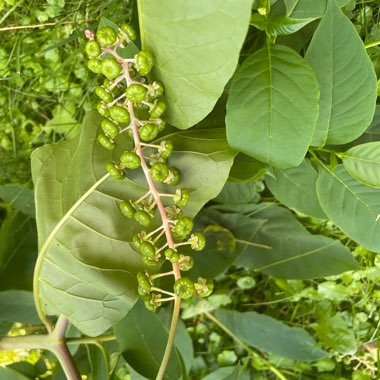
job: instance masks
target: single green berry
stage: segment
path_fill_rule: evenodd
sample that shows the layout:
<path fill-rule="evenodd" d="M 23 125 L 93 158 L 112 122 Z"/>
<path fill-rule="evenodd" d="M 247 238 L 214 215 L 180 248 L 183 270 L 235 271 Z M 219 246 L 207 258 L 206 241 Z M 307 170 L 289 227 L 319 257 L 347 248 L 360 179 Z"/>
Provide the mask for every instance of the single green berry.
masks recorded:
<path fill-rule="evenodd" d="M 132 41 L 136 40 L 137 36 L 136 32 L 132 26 L 126 23 L 123 23 L 120 27 L 121 30 L 126 34 L 127 34 L 128 38 Z"/>
<path fill-rule="evenodd" d="M 114 44 L 115 44 L 117 37 L 116 32 L 110 27 L 102 27 L 96 34 L 97 40 L 100 45 L 103 46 L 110 46 Z"/>
<path fill-rule="evenodd" d="M 144 226 L 149 226 L 151 223 L 151 217 L 146 211 L 142 210 L 138 210 L 134 215 L 135 220 L 140 224 Z"/>
<path fill-rule="evenodd" d="M 121 124 L 129 124 L 130 122 L 130 115 L 127 109 L 121 106 L 115 105 L 109 109 L 110 115 L 113 120 Z"/>
<path fill-rule="evenodd" d="M 105 78 L 103 82 L 103 85 L 108 91 L 110 86 L 111 87 L 113 83 L 112 80 L 111 80 L 107 78 Z M 111 90 L 110 92 L 112 92 Z"/>
<path fill-rule="evenodd" d="M 86 53 L 90 58 L 94 58 L 98 57 L 101 53 L 101 49 L 98 42 L 94 40 L 91 40 L 87 42 L 85 48 Z"/>
<path fill-rule="evenodd" d="M 192 231 L 193 227 L 193 220 L 187 217 L 183 217 L 179 219 L 178 219 L 175 225 L 174 230 L 175 234 L 180 237 L 185 237 Z"/>
<path fill-rule="evenodd" d="M 142 102 L 145 98 L 146 96 L 147 90 L 143 85 L 139 84 L 130 84 L 132 85 L 128 86 L 125 92 L 128 99 L 129 100 L 133 103 L 138 103 Z"/>
<path fill-rule="evenodd" d="M 113 150 L 115 147 L 115 142 L 114 142 L 107 136 L 103 134 L 99 134 L 98 136 L 98 140 L 101 145 L 105 148 L 109 150 Z"/>
<path fill-rule="evenodd" d="M 149 123 L 144 125 L 139 129 L 139 135 L 142 141 L 150 141 L 154 139 L 157 135 L 159 131 L 158 132 L 158 128 L 156 124 Z"/>
<path fill-rule="evenodd" d="M 161 142 L 160 147 L 158 151 L 161 157 L 161 158 L 166 159 L 169 157 L 172 152 L 173 148 L 173 142 L 170 140 L 165 140 Z"/>
<path fill-rule="evenodd" d="M 136 169 L 140 167 L 141 163 L 140 157 L 135 153 L 133 152 L 125 151 L 120 157 L 120 161 L 123 166 L 130 169 Z"/>
<path fill-rule="evenodd" d="M 153 66 L 154 62 L 153 54 L 149 51 L 143 50 L 141 50 L 135 57 L 136 66 L 138 71 L 141 76 L 146 76 L 151 70 Z"/>
<path fill-rule="evenodd" d="M 105 134 L 112 138 L 114 138 L 119 135 L 119 130 L 118 126 L 111 121 L 107 119 L 104 119 L 101 123 L 101 127 Z"/>
<path fill-rule="evenodd" d="M 166 104 L 162 102 L 158 102 L 152 109 L 150 112 L 150 116 L 153 118 L 159 118 L 165 112 L 166 108 Z"/>
<path fill-rule="evenodd" d="M 135 213 L 135 209 L 131 203 L 130 201 L 122 201 L 119 205 L 119 207 L 123 215 L 130 219 L 133 218 L 133 217 Z"/>
<path fill-rule="evenodd" d="M 173 286 L 174 292 L 176 295 L 183 299 L 188 299 L 192 297 L 195 291 L 194 285 L 191 279 L 187 277 L 183 277 L 176 280 Z"/>
<path fill-rule="evenodd" d="M 97 74 L 101 74 L 102 72 L 101 65 L 102 61 L 100 59 L 96 58 L 92 58 L 87 62 L 87 66 L 89 70 Z"/>
<path fill-rule="evenodd" d="M 177 168 L 173 167 L 169 169 L 169 174 L 164 183 L 170 185 L 175 185 L 178 183 L 180 176 L 179 170 Z"/>
<path fill-rule="evenodd" d="M 106 107 L 106 103 L 102 102 L 98 102 L 97 106 L 97 110 L 100 115 L 106 118 L 108 118 L 110 113 L 108 108 Z"/>
<path fill-rule="evenodd" d="M 150 89 L 148 91 L 148 99 L 151 101 L 153 101 L 159 98 L 163 95 L 164 91 L 164 87 L 162 83 L 160 82 L 154 82 L 150 85 Z"/>
<path fill-rule="evenodd" d="M 180 255 L 179 262 L 178 260 L 179 268 L 182 271 L 186 271 L 191 270 L 194 264 L 194 260 L 193 257 L 190 256 Z"/>
<path fill-rule="evenodd" d="M 134 246 L 138 249 L 140 249 L 142 242 L 142 241 L 138 233 L 136 233 L 133 235 L 133 239 L 132 242 Z"/>
<path fill-rule="evenodd" d="M 106 168 L 108 172 L 113 178 L 118 179 L 123 179 L 124 177 L 124 173 L 119 169 L 116 166 L 113 162 L 110 162 L 106 164 Z"/>
<path fill-rule="evenodd" d="M 153 244 L 147 241 L 143 241 L 140 246 L 140 252 L 144 255 L 152 259 L 156 257 L 156 249 Z"/>
<path fill-rule="evenodd" d="M 169 248 L 165 250 L 164 254 L 167 260 L 168 260 L 172 263 L 177 263 L 180 257 L 179 254 L 173 249 Z"/>
<path fill-rule="evenodd" d="M 111 102 L 113 99 L 113 95 L 109 92 L 103 87 L 102 86 L 98 86 L 97 88 L 96 86 L 95 92 L 98 97 L 107 103 Z"/>
<path fill-rule="evenodd" d="M 162 182 L 166 179 L 169 174 L 169 169 L 166 164 L 159 162 L 155 163 L 151 166 L 150 172 L 152 179 L 156 182 Z"/>
<path fill-rule="evenodd" d="M 158 126 L 159 132 L 161 132 L 165 129 L 166 125 L 166 120 L 162 120 L 161 118 L 161 121 L 157 124 Z"/>
<path fill-rule="evenodd" d="M 112 79 L 116 78 L 120 75 L 121 69 L 120 64 L 113 58 L 104 58 L 101 65 L 102 70 L 102 74 L 108 78 L 108 79 Z"/>
<path fill-rule="evenodd" d="M 190 192 L 188 189 L 184 188 L 180 189 L 178 189 L 174 198 L 173 199 L 176 205 L 180 207 L 183 207 L 187 205 L 189 201 L 190 197 Z"/>
<path fill-rule="evenodd" d="M 209 280 L 199 277 L 196 283 L 194 283 L 195 291 L 196 294 L 201 297 L 208 297 L 213 291 L 214 285 L 212 280 Z"/>
<path fill-rule="evenodd" d="M 138 293 L 141 295 L 145 295 L 149 294 L 152 286 L 152 284 L 149 278 L 146 274 L 142 272 L 138 272 L 137 274 L 138 288 Z"/>
<path fill-rule="evenodd" d="M 189 240 L 189 241 L 191 244 L 191 248 L 196 251 L 200 251 L 204 249 L 206 244 L 206 240 L 204 235 L 202 233 L 198 232 L 194 232 L 191 236 Z"/>

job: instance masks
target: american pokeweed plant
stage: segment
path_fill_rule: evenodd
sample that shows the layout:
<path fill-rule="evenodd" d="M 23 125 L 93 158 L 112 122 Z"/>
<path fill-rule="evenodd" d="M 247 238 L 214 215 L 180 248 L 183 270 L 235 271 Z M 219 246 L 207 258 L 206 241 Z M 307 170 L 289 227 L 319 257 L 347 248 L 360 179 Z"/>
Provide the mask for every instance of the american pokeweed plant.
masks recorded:
<path fill-rule="evenodd" d="M 96 29 L 85 29 L 82 46 L 88 59 L 87 66 L 99 83 L 94 89 L 97 110 L 87 113 L 78 138 L 38 148 L 31 154 L 39 248 L 33 279 L 33 299 L 30 292 L 8 290 L 1 292 L 3 330 L 8 332 L 10 320 L 29 325 L 27 336 L 7 336 L 0 339 L 1 350 L 30 349 L 51 351 L 56 359 L 48 356 L 49 367 L 43 378 L 62 379 L 205 379 L 296 378 L 321 378 L 329 371 L 336 380 L 350 367 L 358 380 L 376 376 L 376 359 L 362 356 L 364 342 L 368 351 L 377 337 L 374 308 L 362 303 L 360 264 L 377 263 L 376 254 L 380 252 L 380 145 L 377 103 L 377 40 L 367 40 L 369 32 L 353 25 L 348 16 L 356 7 L 348 0 L 251 0 L 177 1 L 138 0 L 134 5 L 131 20 L 118 25 L 103 17 Z M 24 368 L 0 368 L 0 378 L 37 378 Z M 257 289 L 258 276 L 275 293 L 285 297 L 266 302 L 266 288 Z M 332 315 L 332 302 L 342 302 L 339 313 Z M 352 316 L 346 312 L 349 295 L 353 301 Z M 362 6 L 356 20 L 369 17 Z M 291 303 L 285 310 L 277 306 L 289 298 Z M 241 303 L 233 303 L 233 293 L 238 293 Z M 359 323 L 354 310 L 361 309 Z M 38 359 L 47 354 L 36 351 Z"/>

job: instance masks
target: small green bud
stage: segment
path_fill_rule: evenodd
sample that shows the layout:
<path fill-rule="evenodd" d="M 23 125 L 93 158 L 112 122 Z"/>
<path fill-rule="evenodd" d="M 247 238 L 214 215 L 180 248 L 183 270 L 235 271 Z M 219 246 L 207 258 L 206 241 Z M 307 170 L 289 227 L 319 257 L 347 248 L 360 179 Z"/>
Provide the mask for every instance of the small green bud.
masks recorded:
<path fill-rule="evenodd" d="M 151 216 L 145 211 L 143 210 L 139 210 L 135 212 L 134 217 L 136 221 L 140 224 L 144 226 L 149 226 L 151 223 Z"/>
<path fill-rule="evenodd" d="M 109 92 L 103 87 L 102 86 L 98 86 L 97 88 L 96 86 L 95 92 L 98 97 L 107 103 L 108 103 L 112 102 L 113 98 L 113 95 Z"/>
<path fill-rule="evenodd" d="M 102 102 L 98 102 L 97 106 L 97 110 L 100 115 L 106 118 L 108 118 L 110 113 L 108 108 L 106 107 L 106 103 Z"/>
<path fill-rule="evenodd" d="M 178 263 L 179 265 L 179 269 L 182 271 L 186 271 L 191 270 L 194 264 L 194 260 L 193 257 L 190 256 L 180 255 Z"/>
<path fill-rule="evenodd" d="M 123 172 L 119 169 L 116 166 L 113 162 L 110 162 L 106 164 L 106 168 L 108 172 L 113 178 L 118 179 L 123 179 L 125 176 Z"/>
<path fill-rule="evenodd" d="M 188 189 L 184 188 L 180 189 L 177 189 L 175 197 L 173 199 L 176 205 L 180 207 L 183 207 L 187 205 L 189 201 L 190 197 L 190 192 Z"/>
<path fill-rule="evenodd" d="M 130 219 L 133 218 L 133 217 L 135 213 L 135 209 L 133 205 L 132 205 L 130 201 L 122 201 L 119 205 L 119 207 L 121 211 L 124 216 Z"/>
<path fill-rule="evenodd" d="M 126 23 L 123 23 L 120 28 L 128 37 L 131 41 L 135 41 L 137 37 L 137 36 L 136 32 L 132 26 Z"/>
<path fill-rule="evenodd" d="M 119 130 L 118 126 L 111 121 L 107 119 L 104 119 L 101 123 L 101 127 L 105 134 L 111 137 L 112 138 L 114 138 L 119 135 Z"/>
<path fill-rule="evenodd" d="M 163 140 L 165 141 L 161 141 L 160 148 L 158 149 L 159 155 L 160 153 L 161 158 L 166 159 L 169 157 L 172 152 L 173 148 L 173 142 L 170 140 Z"/>
<path fill-rule="evenodd" d="M 209 280 L 199 277 L 196 283 L 194 283 L 195 291 L 196 294 L 201 297 L 207 297 L 213 292 L 214 286 L 213 281 L 211 280 Z"/>
<path fill-rule="evenodd" d="M 177 263 L 180 258 L 179 254 L 173 249 L 169 248 L 165 250 L 164 254 L 167 260 L 168 260 L 172 263 Z"/>
<path fill-rule="evenodd" d="M 198 232 L 194 232 L 191 236 L 189 240 L 188 240 L 191 244 L 191 248 L 196 251 L 200 251 L 203 250 L 206 244 L 206 240 L 204 235 L 202 233 Z"/>
<path fill-rule="evenodd" d="M 164 183 L 170 185 L 176 185 L 178 182 L 180 178 L 180 174 L 178 169 L 174 167 L 173 167 L 169 169 L 169 173 L 168 177 L 164 180 Z"/>
<path fill-rule="evenodd" d="M 101 49 L 98 42 L 94 40 L 91 40 L 87 42 L 85 48 L 86 53 L 90 58 L 94 58 L 98 57 L 101 53 Z"/>
<path fill-rule="evenodd" d="M 166 104 L 162 102 L 158 102 L 152 109 L 150 112 L 150 116 L 153 118 L 159 118 L 165 112 L 166 108 Z"/>

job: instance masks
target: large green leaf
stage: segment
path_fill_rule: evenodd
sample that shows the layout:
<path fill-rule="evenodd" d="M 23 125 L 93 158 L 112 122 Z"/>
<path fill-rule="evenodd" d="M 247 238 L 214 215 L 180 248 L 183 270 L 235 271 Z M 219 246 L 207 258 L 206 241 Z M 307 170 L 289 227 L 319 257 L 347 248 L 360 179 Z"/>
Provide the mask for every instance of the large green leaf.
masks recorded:
<path fill-rule="evenodd" d="M 334 0 L 328 2 L 326 13 L 322 19 L 311 41 L 305 56 L 312 66 L 317 76 L 320 86 L 321 95 L 320 104 L 320 113 L 312 145 L 319 146 L 326 144 L 343 144 L 351 141 L 361 135 L 370 124 L 374 113 L 377 95 L 377 80 L 372 63 L 356 30 L 349 19 L 344 15 Z"/>
<path fill-rule="evenodd" d="M 327 168 L 321 167 L 317 184 L 317 193 L 322 207 L 329 219 L 335 224 L 349 237 L 369 250 L 380 253 L 380 189 L 367 186 L 353 178 L 345 169 L 343 165 L 339 165 L 332 173 Z"/>
<path fill-rule="evenodd" d="M 287 15 L 294 19 L 311 18 L 321 18 L 324 14 L 326 9 L 326 5 L 329 0 L 284 0 L 285 5 L 286 7 Z M 347 4 L 351 0 L 337 0 L 338 5 L 341 7 Z"/>
<path fill-rule="evenodd" d="M 298 167 L 286 169 L 274 169 L 273 174 L 275 178 L 271 176 L 267 176 L 265 180 L 266 183 L 273 195 L 280 201 L 288 207 L 292 208 L 304 214 L 320 218 L 327 218 L 321 207 L 316 192 L 316 186 L 315 186 L 318 175 L 317 171 L 313 167 L 306 159 Z"/>
<path fill-rule="evenodd" d="M 266 163 L 282 168 L 297 166 L 302 162 L 311 141 L 318 115 L 318 107 L 319 97 L 318 84 L 312 69 L 306 61 L 294 51 L 286 46 L 276 45 L 267 45 L 246 59 L 233 77 L 227 104 L 227 113 L 226 120 L 228 141 L 230 145 L 246 154 Z"/>
<path fill-rule="evenodd" d="M 262 178 L 266 171 L 265 165 L 261 162 L 257 160 L 242 153 L 239 153 L 235 158 L 233 165 L 229 174 L 229 181 L 240 182 L 250 181 Z"/>
<path fill-rule="evenodd" d="M 0 230 L 0 290 L 13 289 L 17 289 L 32 290 L 33 280 L 33 272 L 38 250 L 37 243 L 37 236 L 35 219 L 18 211 L 10 211 L 1 225 Z"/>
<path fill-rule="evenodd" d="M 91 113 L 84 122 L 81 134 L 77 139 L 36 149 L 32 156 L 33 178 L 35 186 L 40 252 L 35 275 L 35 286 L 37 306 L 47 314 L 65 314 L 76 327 L 89 335 L 99 335 L 120 320 L 130 309 L 136 300 L 136 283 L 134 274 L 144 267 L 140 256 L 129 244 L 135 231 L 141 229 L 136 222 L 124 218 L 117 208 L 120 199 L 137 199 L 149 189 L 141 171 L 130 172 L 126 180 L 116 181 L 105 174 L 105 163 L 117 159 L 122 151 L 131 148 L 131 141 L 124 136 L 119 137 L 117 150 L 113 152 L 106 151 L 95 141 L 100 120 L 96 114 Z M 184 179 L 178 184 L 191 190 L 191 200 L 185 209 L 187 215 L 194 216 L 207 201 L 218 194 L 227 178 L 235 153 L 228 148 L 223 129 L 206 130 L 171 133 L 170 138 L 174 143 L 175 149 L 169 160 L 169 166 L 173 161 Z M 158 186 L 159 191 L 166 192 L 175 190 L 166 186 Z M 158 225 L 157 218 L 152 228 Z"/>
<path fill-rule="evenodd" d="M 291 359 L 297 360 L 310 361 L 317 360 L 329 356 L 328 353 L 318 348 L 315 341 L 304 329 L 296 327 L 289 327 L 283 323 L 271 317 L 253 312 L 243 312 L 220 310 L 215 312 L 217 318 L 235 335 L 242 340 L 252 346 L 260 350 Z"/>
<path fill-rule="evenodd" d="M 215 0 L 211 1 L 195 0 L 190 1 L 182 0 L 177 1 L 174 6 L 172 0 L 138 0 L 139 9 L 140 27 L 143 47 L 153 51 L 157 65 L 154 73 L 165 84 L 168 103 L 168 109 L 167 113 L 169 122 L 179 128 L 184 129 L 191 127 L 206 116 L 211 110 L 222 93 L 225 86 L 236 68 L 241 47 L 248 29 L 251 10 L 252 0 Z"/>
<path fill-rule="evenodd" d="M 159 369 L 165 349 L 165 343 L 168 338 L 168 331 L 158 316 L 146 309 L 143 302 L 139 301 L 123 320 L 116 325 L 114 330 L 120 345 L 120 349 L 125 359 L 137 372 L 150 379 L 154 379 Z M 181 375 L 181 357 L 175 348 L 171 353 L 167 370 L 164 379 L 178 380 Z"/>
<path fill-rule="evenodd" d="M 380 142 L 371 142 L 364 144 L 358 145 L 350 149 L 345 153 L 339 155 L 347 171 L 355 178 L 365 184 L 376 187 L 380 187 Z"/>
<path fill-rule="evenodd" d="M 37 314 L 34 303 L 33 294 L 32 292 L 16 290 L 11 290 L 7 291 L 0 292 L 0 322 L 5 321 L 15 321 L 23 323 L 32 324 L 37 324 L 41 322 Z"/>
<path fill-rule="evenodd" d="M 240 241 L 238 254 L 241 254 L 235 261 L 237 265 L 261 271 L 270 275 L 281 278 L 292 278 L 305 279 L 338 274 L 350 270 L 358 269 L 358 265 L 348 248 L 344 247 L 339 241 L 322 236 L 309 233 L 290 211 L 274 204 L 261 204 L 254 207 L 248 204 L 247 211 L 250 217 L 239 214 L 235 214 L 239 211 L 237 206 L 219 206 L 214 209 L 233 213 L 224 215 L 224 227 L 230 228 L 235 237 Z M 234 217 L 240 215 L 240 224 L 245 219 L 252 219 L 262 222 L 257 231 L 252 231 L 251 237 L 247 232 L 228 223 L 227 216 Z M 257 244 L 269 246 L 270 249 L 258 246 Z M 245 213 L 242 205 L 240 212 Z M 328 260 L 329 265 L 325 266 Z"/>

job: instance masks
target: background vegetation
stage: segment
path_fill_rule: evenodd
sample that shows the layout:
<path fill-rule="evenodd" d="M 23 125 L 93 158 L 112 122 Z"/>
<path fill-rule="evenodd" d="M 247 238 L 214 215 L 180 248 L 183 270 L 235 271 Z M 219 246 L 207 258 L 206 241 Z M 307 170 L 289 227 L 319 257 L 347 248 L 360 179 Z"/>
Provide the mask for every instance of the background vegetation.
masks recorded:
<path fill-rule="evenodd" d="M 99 1 L 67 1 L 63 0 L 29 1 L 0 0 L 0 171 L 0 290 L 31 290 L 33 270 L 37 252 L 37 239 L 30 167 L 30 154 L 36 147 L 77 136 L 86 111 L 96 108 L 96 100 L 92 92 L 100 80 L 86 69 L 83 33 L 86 28 L 96 30 L 100 18 L 105 16 L 117 24 L 131 18 L 133 4 L 121 0 Z M 184 311 L 185 325 L 192 339 L 195 359 L 191 366 L 192 379 L 201 379 L 214 372 L 208 379 L 233 378 L 231 366 L 241 362 L 241 369 L 249 366 L 254 369 L 258 379 L 281 377 L 298 379 L 342 379 L 365 380 L 379 377 L 379 352 L 378 347 L 380 296 L 380 260 L 378 256 L 353 242 L 330 222 L 322 223 L 313 218 L 297 214 L 297 218 L 306 230 L 339 240 L 351 249 L 360 267 L 340 275 L 312 280 L 287 280 L 236 265 L 217 277 L 215 294 L 209 300 L 213 310 L 222 305 L 241 312 L 255 311 L 274 317 L 293 327 L 303 326 L 333 356 L 313 361 L 296 361 L 272 354 L 262 356 L 251 348 L 247 351 L 246 345 L 238 335 L 232 336 L 198 305 L 186 304 Z M 378 77 L 380 73 L 380 14 L 378 1 L 349 1 L 344 9 L 366 46 Z M 30 378 L 50 378 L 58 364 L 52 355 L 42 351 L 18 352 L 1 351 L 0 363 L 16 368 Z M 239 204 L 277 201 L 260 178 L 239 185 L 230 181 L 213 204 L 215 208 L 230 201 L 233 193 L 235 203 Z M 99 369 L 91 367 L 90 358 L 97 358 L 100 353 L 82 350 L 78 356 L 82 358 L 80 365 L 89 378 L 100 379 L 96 374 Z M 0 333 L 21 335 L 33 332 L 29 325 L 16 323 L 11 325 L 0 317 Z M 241 55 L 242 60 L 259 45 L 260 33 L 251 26 Z M 119 367 L 114 379 L 127 379 L 132 374 L 134 379 L 140 378 L 126 365 Z M 380 120 L 377 112 L 371 128 L 377 132 Z"/>

